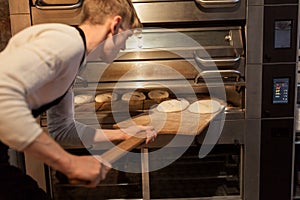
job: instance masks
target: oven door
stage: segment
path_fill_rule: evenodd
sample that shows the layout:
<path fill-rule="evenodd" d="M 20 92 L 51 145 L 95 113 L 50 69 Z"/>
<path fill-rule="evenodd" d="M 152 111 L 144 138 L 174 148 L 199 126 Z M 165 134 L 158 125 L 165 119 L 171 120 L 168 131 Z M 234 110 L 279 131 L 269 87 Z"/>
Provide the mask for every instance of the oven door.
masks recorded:
<path fill-rule="evenodd" d="M 144 24 L 151 23 L 178 23 L 211 21 L 228 21 L 245 20 L 246 12 L 245 6 L 246 0 L 150 0 L 133 0 L 133 4 L 137 11 L 139 17 Z M 34 24 L 54 22 L 70 24 L 71 25 L 78 25 L 80 18 L 80 12 L 82 4 L 84 0 L 65 0 L 61 1 L 57 0 L 32 0 L 31 12 L 32 14 L 32 23 Z"/>
<path fill-rule="evenodd" d="M 79 75 L 88 83 L 85 87 L 79 85 L 75 88 L 75 94 L 83 94 L 87 92 L 93 95 L 107 91 L 115 91 L 121 95 L 127 91 L 138 90 L 145 93 L 146 97 L 147 92 L 156 89 L 170 90 L 181 96 L 189 96 L 189 92 L 195 93 L 201 95 L 205 95 L 211 90 L 225 87 L 226 97 L 231 106 L 226 109 L 228 120 L 244 119 L 245 75 L 245 57 L 243 48 L 242 31 L 241 27 L 216 27 L 212 28 L 159 29 L 151 28 L 144 28 L 140 42 L 140 38 L 131 37 L 127 42 L 127 47 L 125 51 L 120 52 L 119 56 L 112 64 L 107 64 L 96 58 L 96 51 L 94 52 L 94 60 L 90 60 Z M 141 102 L 137 110 L 147 110 L 153 105 L 147 102 Z M 240 130 L 233 133 L 239 134 L 233 138 L 242 138 Z M 230 122 L 232 126 L 239 128 L 239 122 L 235 125 Z M 210 88 L 205 84 L 209 82 Z M 229 127 L 228 132 L 233 131 Z M 194 89 L 192 91 L 188 90 L 190 88 Z M 141 46 L 137 45 L 141 42 Z"/>
<path fill-rule="evenodd" d="M 120 52 L 113 65 L 126 62 L 133 66 L 140 62 L 147 62 L 149 63 L 154 60 L 157 61 L 176 63 L 175 60 L 188 61 L 193 64 L 198 72 L 216 70 L 231 70 L 231 72 L 238 72 L 239 76 L 244 77 L 245 60 L 243 38 L 243 31 L 241 27 L 236 26 L 234 27 L 222 27 L 200 28 L 175 28 L 169 29 L 163 28 L 145 27 L 142 32 L 129 38 L 126 42 L 126 50 Z M 98 56 L 100 50 L 96 49 L 88 55 L 88 61 L 101 61 Z M 184 77 L 188 79 L 194 79 L 195 77 Z"/>
<path fill-rule="evenodd" d="M 80 16 L 83 0 L 61 0 L 63 1 L 57 0 L 32 0 L 31 12 L 32 14 L 32 24 L 49 23 L 63 23 L 71 25 L 78 25 L 80 21 Z"/>
<path fill-rule="evenodd" d="M 54 9 L 61 10 L 68 9 L 72 9 L 77 8 L 82 6 L 83 0 L 32 0 L 32 5 L 33 5 L 40 9 L 45 10 Z"/>
<path fill-rule="evenodd" d="M 245 19 L 245 8 L 246 0 L 156 0 L 152 1 L 148 0 L 133 0 L 135 7 L 137 10 L 138 15 L 143 23 L 176 23 L 193 22 L 208 21 L 241 20 Z"/>

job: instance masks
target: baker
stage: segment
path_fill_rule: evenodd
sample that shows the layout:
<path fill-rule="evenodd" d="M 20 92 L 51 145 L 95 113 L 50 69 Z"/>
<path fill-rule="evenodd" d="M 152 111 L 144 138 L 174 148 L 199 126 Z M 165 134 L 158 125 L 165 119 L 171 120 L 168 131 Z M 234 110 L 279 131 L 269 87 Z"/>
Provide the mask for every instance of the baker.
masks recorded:
<path fill-rule="evenodd" d="M 132 28 L 140 27 L 140 23 L 130 0 L 85 0 L 82 9 L 82 21 L 77 28 L 62 24 L 44 24 L 32 26 L 20 32 L 11 38 L 7 46 L 0 54 L 0 164 L 0 199 L 20 199 L 41 200 L 49 198 L 43 190 L 39 189 L 35 181 L 30 177 L 26 175 L 19 169 L 10 165 L 8 159 L 8 147 L 27 153 L 66 175 L 70 179 L 77 179 L 85 181 L 87 187 L 95 187 L 100 181 L 104 179 L 109 169 L 92 156 L 75 156 L 65 151 L 59 144 L 87 145 L 106 140 L 126 140 L 132 135 L 143 131 L 147 133 L 147 143 L 153 139 L 157 134 L 153 127 L 147 126 L 130 127 L 122 130 L 114 130 L 94 129 L 75 121 L 73 115 L 73 98 L 72 85 L 79 69 L 80 65 L 84 65 L 85 57 L 99 46 L 101 50 L 99 56 L 104 62 L 111 63 L 121 49 L 125 49 L 125 42 L 132 34 Z M 48 129 L 54 140 L 37 124 L 35 118 L 48 109 Z"/>

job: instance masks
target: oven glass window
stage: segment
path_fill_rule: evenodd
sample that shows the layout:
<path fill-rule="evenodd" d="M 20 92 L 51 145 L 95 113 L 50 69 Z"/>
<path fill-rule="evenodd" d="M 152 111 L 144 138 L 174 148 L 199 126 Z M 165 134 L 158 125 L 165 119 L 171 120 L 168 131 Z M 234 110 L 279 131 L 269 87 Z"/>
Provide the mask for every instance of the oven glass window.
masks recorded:
<path fill-rule="evenodd" d="M 131 49 L 136 49 L 137 47 L 145 49 L 166 48 L 199 47 L 199 45 L 204 47 L 207 46 L 230 46 L 230 42 L 225 38 L 228 38 L 230 34 L 230 30 L 205 30 L 207 31 L 201 30 L 179 30 L 157 29 L 149 29 L 145 28 L 142 33 L 137 36 L 139 37 L 134 36 L 129 38 L 126 43 L 126 49 L 130 50 Z"/>
<path fill-rule="evenodd" d="M 224 196 L 224 198 L 215 198 L 218 199 L 223 199 L 227 196 L 235 197 L 240 196 L 240 168 L 241 160 L 240 153 L 241 147 L 238 145 L 216 145 L 210 153 L 204 158 L 200 159 L 198 156 L 200 146 L 190 146 L 183 155 L 175 161 L 166 167 L 156 171 L 150 172 L 150 195 L 152 199 L 175 198 L 179 198 L 183 199 L 209 197 Z M 157 163 L 165 162 L 170 159 L 173 159 L 172 154 L 173 151 L 177 151 L 179 147 L 175 147 L 169 149 L 164 157 L 157 155 L 150 155 L 149 160 L 150 168 Z"/>

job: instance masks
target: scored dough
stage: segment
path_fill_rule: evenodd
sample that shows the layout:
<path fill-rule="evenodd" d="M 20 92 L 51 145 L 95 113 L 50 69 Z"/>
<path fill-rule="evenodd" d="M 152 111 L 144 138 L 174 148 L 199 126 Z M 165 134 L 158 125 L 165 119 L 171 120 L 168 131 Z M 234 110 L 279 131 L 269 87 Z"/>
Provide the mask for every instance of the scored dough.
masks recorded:
<path fill-rule="evenodd" d="M 200 100 L 191 104 L 188 109 L 190 112 L 195 113 L 203 114 L 208 113 L 214 113 L 220 110 L 221 109 L 221 105 L 218 101 L 212 100 Z"/>
<path fill-rule="evenodd" d="M 176 112 L 185 110 L 189 105 L 189 102 L 187 100 L 183 99 L 174 99 L 170 100 L 164 101 L 157 106 L 157 110 L 160 112 Z"/>
<path fill-rule="evenodd" d="M 148 94 L 149 98 L 152 99 L 156 100 L 157 99 L 167 99 L 169 97 L 169 93 L 167 91 L 161 90 L 152 90 L 154 91 L 150 91 Z"/>
<path fill-rule="evenodd" d="M 105 93 L 96 95 L 95 100 L 96 102 L 101 103 L 107 102 L 116 101 L 118 97 L 116 93 L 107 92 L 109 93 Z"/>
<path fill-rule="evenodd" d="M 86 103 L 90 103 L 94 101 L 94 99 L 92 95 L 84 94 L 79 94 L 81 95 L 77 95 L 74 97 L 74 101 L 75 105 L 83 104 Z"/>
<path fill-rule="evenodd" d="M 146 96 L 141 92 L 136 91 L 132 92 L 128 92 L 124 94 L 123 93 L 122 100 L 125 101 L 141 101 L 146 99 Z"/>

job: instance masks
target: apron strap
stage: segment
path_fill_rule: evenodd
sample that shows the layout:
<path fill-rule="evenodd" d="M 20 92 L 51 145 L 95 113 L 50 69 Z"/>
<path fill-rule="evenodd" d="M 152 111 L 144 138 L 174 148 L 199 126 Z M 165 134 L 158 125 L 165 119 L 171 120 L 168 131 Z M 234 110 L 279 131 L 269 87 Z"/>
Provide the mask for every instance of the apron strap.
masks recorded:
<path fill-rule="evenodd" d="M 67 94 L 68 90 L 62 95 L 62 96 L 49 103 L 42 106 L 36 109 L 34 109 L 32 110 L 32 114 L 35 118 L 37 117 L 44 112 L 53 106 L 58 104 L 63 99 L 66 94 Z M 79 33 L 82 38 L 84 44 L 85 52 L 86 50 L 86 41 L 84 33 L 79 27 L 75 27 L 78 31 Z M 84 61 L 85 57 L 85 53 L 84 53 L 80 63 L 80 67 Z M 68 88 L 71 88 L 74 82 L 75 81 L 73 81 L 70 87 Z"/>

